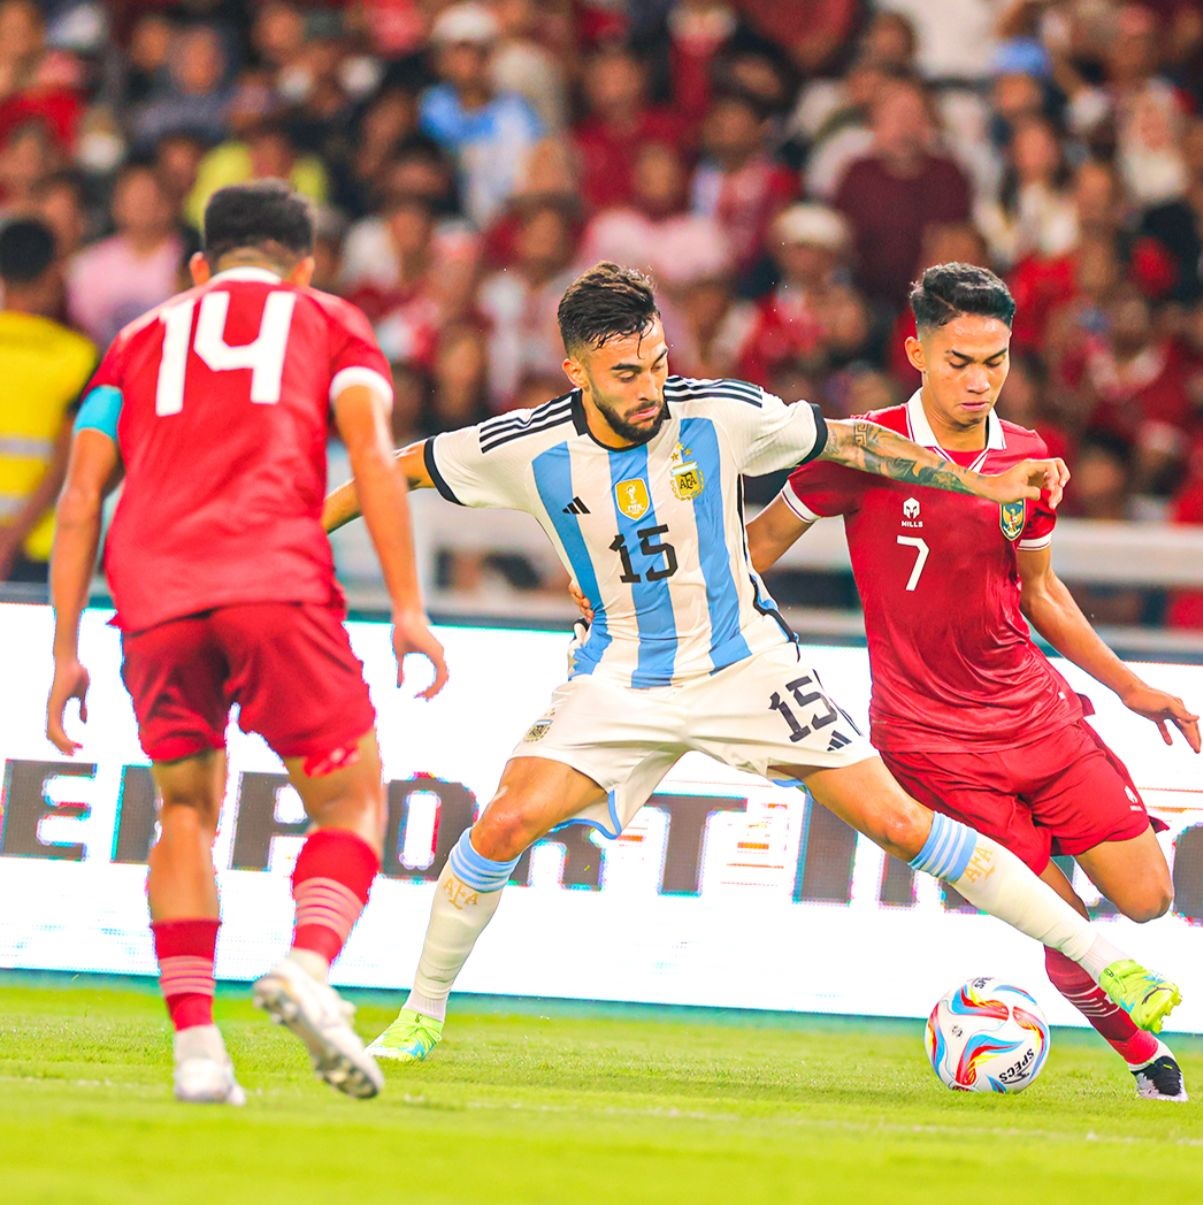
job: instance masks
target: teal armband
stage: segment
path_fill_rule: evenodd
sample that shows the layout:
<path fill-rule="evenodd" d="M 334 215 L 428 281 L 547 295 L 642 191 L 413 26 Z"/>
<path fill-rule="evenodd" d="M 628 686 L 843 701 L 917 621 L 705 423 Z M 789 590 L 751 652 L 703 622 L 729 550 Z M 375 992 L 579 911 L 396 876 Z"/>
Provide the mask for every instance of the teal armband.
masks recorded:
<path fill-rule="evenodd" d="M 114 386 L 106 385 L 96 387 L 89 392 L 81 404 L 74 426 L 75 432 L 91 429 L 99 431 L 117 442 L 117 425 L 123 402 L 122 391 Z"/>

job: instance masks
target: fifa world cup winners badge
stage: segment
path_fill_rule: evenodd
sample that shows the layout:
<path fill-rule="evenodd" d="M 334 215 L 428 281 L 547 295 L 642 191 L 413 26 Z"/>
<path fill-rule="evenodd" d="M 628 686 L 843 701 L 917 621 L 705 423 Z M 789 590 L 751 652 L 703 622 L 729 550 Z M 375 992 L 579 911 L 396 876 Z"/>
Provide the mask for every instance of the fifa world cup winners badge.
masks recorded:
<path fill-rule="evenodd" d="M 704 489 L 704 477 L 696 462 L 686 458 L 691 457 L 691 450 L 678 443 L 672 454 L 671 481 L 674 494 L 680 500 L 687 501 L 697 497 Z"/>
<path fill-rule="evenodd" d="M 1019 539 L 1024 529 L 1026 520 L 1026 500 L 1017 501 L 1000 504 L 1000 526 L 1005 537 L 1010 541 L 1015 541 Z"/>

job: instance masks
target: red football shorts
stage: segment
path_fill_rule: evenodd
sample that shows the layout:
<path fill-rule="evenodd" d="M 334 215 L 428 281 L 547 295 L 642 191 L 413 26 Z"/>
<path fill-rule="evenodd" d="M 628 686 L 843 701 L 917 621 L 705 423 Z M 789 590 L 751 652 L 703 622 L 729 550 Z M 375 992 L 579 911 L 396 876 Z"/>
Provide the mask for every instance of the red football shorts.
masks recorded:
<path fill-rule="evenodd" d="M 904 788 L 922 804 L 971 826 L 1002 844 L 1038 875 L 1046 868 L 1053 854 L 1076 855 L 1104 842 L 1133 839 L 1147 830 L 1152 822 L 1125 766 L 1084 719 L 1032 743 L 1006 751 L 949 753 L 882 753 L 883 761 Z"/>
<path fill-rule="evenodd" d="M 123 678 L 133 702 L 141 745 L 151 761 L 174 761 L 206 750 L 223 748 L 230 706 L 238 704 L 241 730 L 260 734 L 280 757 L 334 762 L 375 725 L 375 716 L 361 669 L 338 613 L 327 607 L 287 603 L 256 603 L 228 606 L 168 621 L 138 632 L 123 634 Z"/>

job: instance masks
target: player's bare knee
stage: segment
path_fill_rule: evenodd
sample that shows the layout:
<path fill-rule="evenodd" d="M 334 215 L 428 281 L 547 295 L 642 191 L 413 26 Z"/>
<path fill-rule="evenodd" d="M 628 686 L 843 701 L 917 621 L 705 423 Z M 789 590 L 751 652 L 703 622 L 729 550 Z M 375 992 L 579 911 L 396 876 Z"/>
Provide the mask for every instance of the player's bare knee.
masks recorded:
<path fill-rule="evenodd" d="M 904 803 L 890 809 L 875 820 L 870 836 L 890 854 L 907 861 L 912 860 L 922 850 L 930 830 L 930 813 L 920 805 L 907 797 Z"/>
<path fill-rule="evenodd" d="M 531 825 L 521 809 L 513 806 L 495 806 L 486 810 L 472 830 L 471 837 L 472 846 L 480 855 L 492 861 L 503 862 L 512 860 L 520 856 L 531 843 Z"/>
<path fill-rule="evenodd" d="M 159 814 L 160 831 L 164 834 L 200 832 L 206 835 L 211 842 L 215 838 L 220 814 L 220 802 L 214 803 L 213 799 L 187 793 L 173 793 L 171 798 L 164 797 L 161 803 Z"/>
<path fill-rule="evenodd" d="M 1138 923 L 1146 923 L 1164 916 L 1171 908 L 1173 900 L 1172 886 L 1167 883 L 1150 885 L 1135 900 L 1127 901 L 1121 909 L 1126 917 Z"/>

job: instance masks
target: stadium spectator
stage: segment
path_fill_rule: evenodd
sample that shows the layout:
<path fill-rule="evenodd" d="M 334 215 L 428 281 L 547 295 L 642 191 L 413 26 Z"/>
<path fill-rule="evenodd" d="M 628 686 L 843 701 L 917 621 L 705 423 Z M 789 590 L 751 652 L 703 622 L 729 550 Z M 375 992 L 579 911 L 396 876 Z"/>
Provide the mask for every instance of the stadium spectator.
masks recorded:
<path fill-rule="evenodd" d="M 166 79 L 154 88 L 146 101 L 135 111 L 132 122 L 133 138 L 140 148 L 152 148 L 165 133 L 187 130 L 213 145 L 224 138 L 232 95 L 228 82 L 228 62 L 220 33 L 213 26 L 197 25 L 173 31 Z"/>
<path fill-rule="evenodd" d="M 762 105 L 748 94 L 728 93 L 716 98 L 707 116 L 703 131 L 704 156 L 695 174 L 693 186 L 693 209 L 720 224 L 730 240 L 741 280 L 750 291 L 757 291 L 756 269 L 764 264 L 767 231 L 777 214 L 799 194 L 797 176 L 771 155 L 768 146 L 768 114 Z"/>
<path fill-rule="evenodd" d="M 69 151 L 74 146 L 77 127 L 84 108 L 82 91 L 83 73 L 78 60 L 67 52 L 46 48 L 43 12 L 34 0 L 0 0 L 0 143 L 4 142 L 14 131 L 30 122 L 37 122 L 43 125 L 60 150 Z"/>
<path fill-rule="evenodd" d="M 970 215 L 970 189 L 965 173 L 952 161 L 938 152 L 928 97 L 920 84 L 900 80 L 887 84 L 874 100 L 871 117 L 874 140 L 872 153 L 850 164 L 837 189 L 833 203 L 845 214 L 853 228 L 858 280 L 871 301 L 899 312 L 913 274 L 925 228 L 931 223 L 965 221 Z"/>
<path fill-rule="evenodd" d="M 1000 194 L 996 200 L 982 201 L 975 208 L 975 219 L 988 240 L 994 263 L 1008 268 L 1032 255 L 1047 259 L 1067 254 L 1076 245 L 1079 233 L 1076 208 L 1069 189 L 1070 173 L 1063 146 L 1053 125 L 1046 118 L 1031 115 L 1020 118 L 1012 129 Z"/>
<path fill-rule="evenodd" d="M 283 179 L 303 195 L 320 204 L 326 200 L 329 190 L 328 173 L 320 157 L 299 153 L 286 122 L 279 120 L 264 120 L 246 131 L 243 137 L 224 142 L 206 154 L 198 165 L 196 182 L 186 202 L 186 215 L 193 226 L 199 230 L 205 205 L 212 194 L 220 188 L 257 179 Z"/>
<path fill-rule="evenodd" d="M 515 93 L 495 92 L 490 72 L 490 59 L 501 29 L 489 8 L 479 3 L 455 3 L 438 14 L 431 33 L 441 83 L 425 91 L 420 103 L 421 130 L 448 149 L 458 163 L 465 214 L 482 229 L 497 215 L 522 178 L 528 156 L 545 133 L 542 123 L 527 101 Z"/>
<path fill-rule="evenodd" d="M 177 229 L 169 197 L 152 165 L 137 163 L 126 166 L 115 182 L 111 210 L 115 233 L 76 254 L 67 272 L 67 304 L 71 319 L 98 345 L 107 346 L 125 324 L 169 298 L 176 290 L 185 244 Z"/>
<path fill-rule="evenodd" d="M 38 121 L 31 121 L 15 130 L 0 147 L 0 214 L 26 213 L 35 210 L 38 187 L 44 179 L 63 166 L 62 154 L 44 125 Z"/>
<path fill-rule="evenodd" d="M 739 375 L 765 385 L 786 361 L 794 361 L 807 371 L 820 373 L 851 358 L 865 343 L 869 334 L 869 316 L 862 298 L 848 285 L 846 268 L 851 248 L 851 231 L 840 213 L 816 204 L 798 203 L 780 213 L 772 226 L 770 239 L 779 275 L 778 285 L 759 303 L 756 319 L 742 350 Z"/>
<path fill-rule="evenodd" d="M 516 258 L 512 265 L 485 278 L 479 291 L 479 308 L 488 325 L 488 386 L 491 408 L 499 410 L 510 408 L 526 380 L 555 378 L 564 354 L 556 317 L 558 302 L 571 279 L 575 239 L 574 216 L 554 201 L 534 202 L 523 211 L 515 241 Z"/>
<path fill-rule="evenodd" d="M 727 257 L 733 253 L 728 227 L 711 216 L 687 210 L 688 174 L 679 149 L 669 144 L 648 141 L 633 152 L 633 183 L 631 203 L 600 210 L 586 225 L 578 258 L 582 269 L 602 260 L 634 265 L 669 283 L 694 258 L 706 256 L 712 248 L 720 248 Z"/>
<path fill-rule="evenodd" d="M 32 213 L 52 231 L 58 255 L 63 260 L 69 260 L 84 244 L 91 232 L 91 227 L 85 183 L 78 173 L 67 170 L 43 176 L 34 188 Z"/>
<path fill-rule="evenodd" d="M 1099 433 L 1085 437 L 1076 450 L 1073 473 L 1064 504 L 1067 515 L 1099 521 L 1121 522 L 1139 518 L 1139 512 L 1133 501 L 1135 464 L 1131 444 L 1121 437 Z M 1071 588 L 1075 599 L 1093 623 L 1135 625 L 1142 621 L 1148 602 L 1145 591 L 1132 587 L 1076 584 Z"/>
<path fill-rule="evenodd" d="M 540 36 L 542 26 L 549 14 L 536 0 L 493 0 L 492 9 L 499 26 L 499 38 L 490 66 L 492 82 L 497 92 L 516 94 L 525 98 L 547 131 L 560 132 L 567 126 L 569 117 L 568 81 L 563 60 L 554 53 Z"/>
<path fill-rule="evenodd" d="M 586 113 L 573 130 L 573 142 L 580 161 L 580 190 L 587 209 L 595 211 L 629 203 L 634 189 L 632 149 L 651 142 L 680 146 L 685 140 L 685 124 L 681 117 L 668 109 L 649 104 L 647 69 L 632 51 L 616 43 L 603 46 L 585 63 L 582 83 Z"/>
<path fill-rule="evenodd" d="M 62 283 L 53 235 L 44 224 L 28 219 L 17 219 L 0 230 L 0 284 L 5 292 L 0 318 L 0 375 L 5 387 L 0 392 L 0 581 L 46 582 L 53 535 L 53 506 L 65 476 L 74 407 L 95 366 L 98 351 L 93 344 L 55 319 L 62 307 Z"/>

